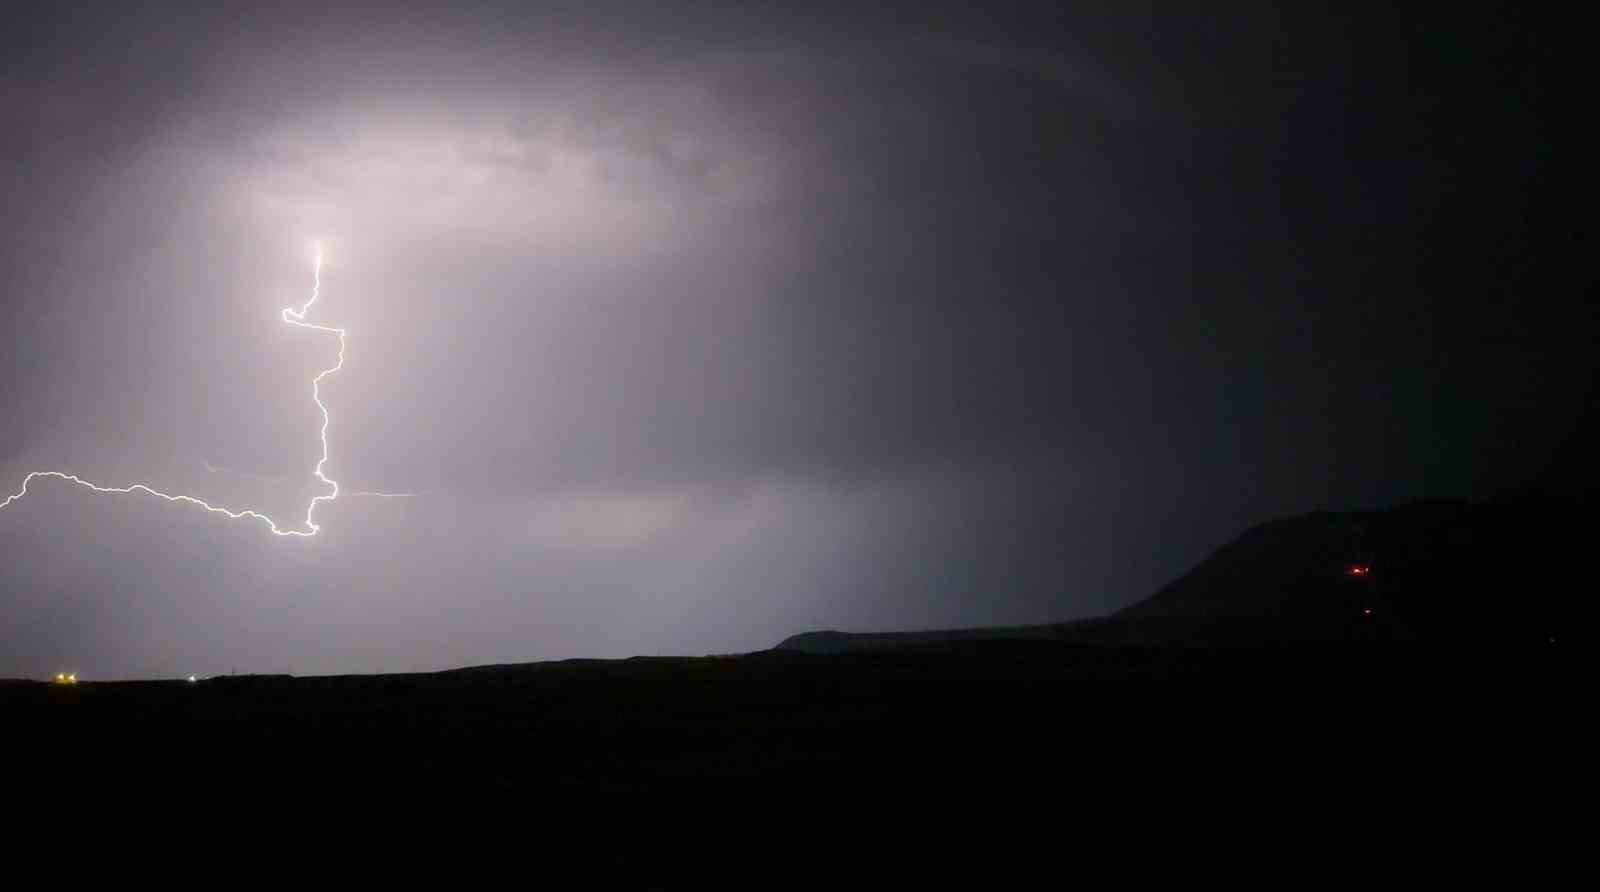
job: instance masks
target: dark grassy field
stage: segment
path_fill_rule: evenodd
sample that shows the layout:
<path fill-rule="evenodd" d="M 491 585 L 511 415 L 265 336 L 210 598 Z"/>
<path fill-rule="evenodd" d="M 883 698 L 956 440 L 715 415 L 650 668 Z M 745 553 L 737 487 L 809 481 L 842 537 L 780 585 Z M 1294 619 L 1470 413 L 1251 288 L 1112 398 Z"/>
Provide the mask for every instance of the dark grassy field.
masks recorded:
<path fill-rule="evenodd" d="M 719 786 L 798 790 L 1015 785 L 1090 790 L 1162 776 L 1304 762 L 1326 776 L 1414 764 L 1423 770 L 1512 729 L 1526 743 L 1550 733 L 1548 712 L 1559 700 L 1559 648 L 1507 650 L 1488 663 L 1477 653 L 1412 644 L 1315 645 L 1224 650 L 1108 648 L 1026 640 L 964 642 L 825 656 L 776 651 L 733 657 L 576 661 L 469 669 L 431 674 L 292 678 L 239 676 L 189 682 L 8 683 L 0 687 L 0 713 L 46 769 L 35 781 L 116 787 L 359 790 L 401 795 L 498 789 L 687 790 Z"/>

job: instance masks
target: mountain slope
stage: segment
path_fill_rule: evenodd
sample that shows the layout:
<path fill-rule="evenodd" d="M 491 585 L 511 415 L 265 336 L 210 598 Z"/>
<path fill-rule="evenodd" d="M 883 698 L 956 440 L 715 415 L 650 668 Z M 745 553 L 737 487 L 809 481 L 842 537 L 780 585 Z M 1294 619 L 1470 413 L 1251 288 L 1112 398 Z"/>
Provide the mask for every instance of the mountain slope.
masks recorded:
<path fill-rule="evenodd" d="M 1551 500 L 1493 504 L 1431 500 L 1373 512 L 1319 512 L 1266 522 L 1249 530 L 1146 599 L 1102 619 L 1048 625 L 889 633 L 810 632 L 784 640 L 777 648 L 817 653 L 837 653 L 976 639 L 1047 639 L 1089 644 L 1157 646 L 1265 645 L 1298 641 L 1514 639 L 1534 643 L 1555 635 L 1575 578 L 1586 519 L 1576 506 Z"/>

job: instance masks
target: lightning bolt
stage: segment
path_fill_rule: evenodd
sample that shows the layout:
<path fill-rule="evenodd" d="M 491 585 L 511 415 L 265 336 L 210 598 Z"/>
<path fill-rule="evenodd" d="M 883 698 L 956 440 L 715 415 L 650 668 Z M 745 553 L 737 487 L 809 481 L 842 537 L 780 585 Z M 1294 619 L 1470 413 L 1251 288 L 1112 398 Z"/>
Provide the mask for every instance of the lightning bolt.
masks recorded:
<path fill-rule="evenodd" d="M 313 476 L 328 489 L 326 493 L 313 497 L 307 507 L 302 528 L 282 528 L 271 517 L 253 510 L 234 511 L 213 505 L 193 496 L 167 494 L 142 483 L 121 487 L 103 487 L 75 475 L 59 471 L 35 471 L 25 477 L 19 491 L 0 501 L 0 511 L 27 494 L 31 483 L 37 479 L 57 479 L 77 484 L 95 492 L 115 494 L 142 493 L 168 501 L 195 505 L 211 513 L 220 514 L 235 520 L 247 518 L 263 522 L 274 536 L 312 537 L 321 529 L 314 517 L 318 504 L 335 500 L 340 494 L 339 483 L 325 475 L 324 468 L 329 458 L 327 433 L 330 421 L 329 412 L 320 395 L 321 381 L 344 368 L 347 337 L 346 329 L 306 322 L 306 316 L 320 296 L 321 246 L 315 248 L 314 284 L 310 298 L 297 308 L 292 306 L 280 311 L 283 321 L 293 326 L 335 335 L 340 339 L 337 364 L 320 372 L 312 381 L 312 396 L 322 416 L 320 430 L 321 454 L 313 470 Z M 348 494 L 389 498 L 410 498 L 420 494 L 361 491 Z"/>

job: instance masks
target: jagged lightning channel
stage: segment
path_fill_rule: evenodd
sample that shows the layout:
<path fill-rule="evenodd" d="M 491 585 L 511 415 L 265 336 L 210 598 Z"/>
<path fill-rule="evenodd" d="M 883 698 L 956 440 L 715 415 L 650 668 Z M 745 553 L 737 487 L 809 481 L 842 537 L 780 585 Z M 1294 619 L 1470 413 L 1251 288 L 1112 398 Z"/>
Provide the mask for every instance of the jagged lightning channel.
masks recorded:
<path fill-rule="evenodd" d="M 234 511 L 215 506 L 193 496 L 167 494 L 140 482 L 124 487 L 106 487 L 97 485 L 73 474 L 57 471 L 35 471 L 25 477 L 19 491 L 0 501 L 0 511 L 27 494 L 34 479 L 51 478 L 67 481 L 101 493 L 127 494 L 139 492 L 172 502 L 188 503 L 232 519 L 250 518 L 264 522 L 271 533 L 277 536 L 312 537 L 322 528 L 313 519 L 319 503 L 336 500 L 340 493 L 339 483 L 325 475 L 324 468 L 329 458 L 327 433 L 330 421 L 329 411 L 320 396 L 320 385 L 324 378 L 343 369 L 345 358 L 347 334 L 346 329 L 305 322 L 307 314 L 320 297 L 320 273 L 322 254 L 319 244 L 315 250 L 314 283 L 310 298 L 297 308 L 288 306 L 281 311 L 281 318 L 288 324 L 307 329 L 336 335 L 340 339 L 337 364 L 320 372 L 312 381 L 313 398 L 322 416 L 319 434 L 322 450 L 312 473 L 329 491 L 313 497 L 308 504 L 302 529 L 283 529 L 271 517 L 253 510 Z M 348 494 L 391 498 L 410 498 L 419 494 L 361 491 Z"/>

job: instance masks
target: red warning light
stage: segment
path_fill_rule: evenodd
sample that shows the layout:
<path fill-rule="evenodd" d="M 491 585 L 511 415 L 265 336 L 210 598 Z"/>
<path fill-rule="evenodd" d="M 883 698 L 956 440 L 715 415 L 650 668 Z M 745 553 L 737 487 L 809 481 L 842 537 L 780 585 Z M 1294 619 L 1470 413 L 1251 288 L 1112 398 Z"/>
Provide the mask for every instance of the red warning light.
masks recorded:
<path fill-rule="evenodd" d="M 1373 612 L 1371 608 L 1363 608 L 1363 615 L 1367 616 L 1371 616 Z"/>
<path fill-rule="evenodd" d="M 1371 571 L 1370 565 L 1359 564 L 1348 566 L 1346 573 L 1351 576 L 1362 577 L 1369 575 Z"/>

